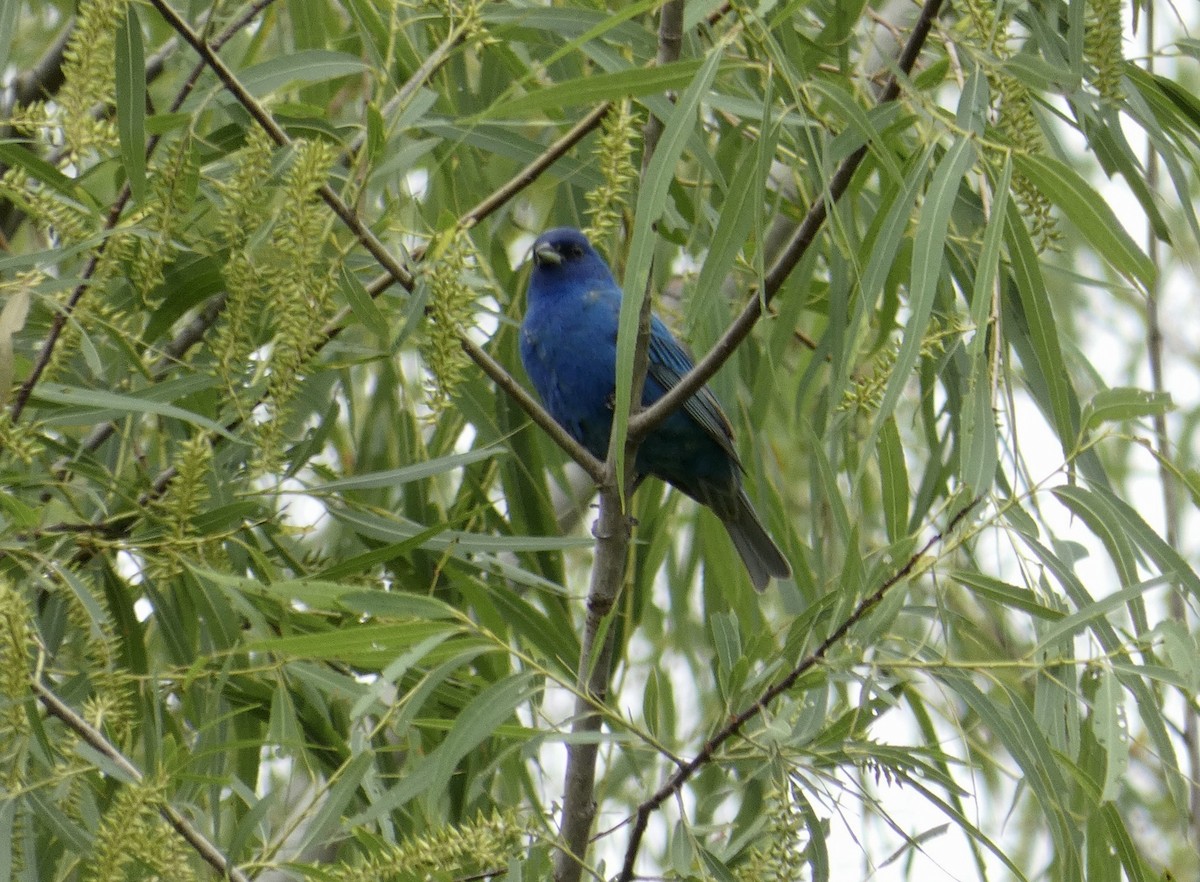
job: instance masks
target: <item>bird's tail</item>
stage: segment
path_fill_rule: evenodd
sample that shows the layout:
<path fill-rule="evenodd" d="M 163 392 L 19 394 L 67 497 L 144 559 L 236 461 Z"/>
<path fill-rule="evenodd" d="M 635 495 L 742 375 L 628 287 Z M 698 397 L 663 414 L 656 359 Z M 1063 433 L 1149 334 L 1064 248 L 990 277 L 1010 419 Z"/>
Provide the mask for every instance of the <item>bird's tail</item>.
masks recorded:
<path fill-rule="evenodd" d="M 740 487 L 737 497 L 727 517 L 723 517 L 723 523 L 747 570 L 754 588 L 760 592 L 764 590 L 771 578 L 785 579 L 791 577 L 791 566 L 781 551 L 766 531 L 744 490 Z"/>

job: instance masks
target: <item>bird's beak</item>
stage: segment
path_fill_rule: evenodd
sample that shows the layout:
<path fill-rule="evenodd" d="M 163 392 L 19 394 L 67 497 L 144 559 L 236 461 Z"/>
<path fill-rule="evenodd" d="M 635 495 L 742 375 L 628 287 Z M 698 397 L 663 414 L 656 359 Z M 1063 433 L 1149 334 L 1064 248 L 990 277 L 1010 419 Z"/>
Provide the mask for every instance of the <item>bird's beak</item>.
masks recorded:
<path fill-rule="evenodd" d="M 562 264 L 562 256 L 549 245 L 544 245 L 534 249 L 534 254 L 535 262 L 539 264 L 548 264 L 556 266 Z"/>

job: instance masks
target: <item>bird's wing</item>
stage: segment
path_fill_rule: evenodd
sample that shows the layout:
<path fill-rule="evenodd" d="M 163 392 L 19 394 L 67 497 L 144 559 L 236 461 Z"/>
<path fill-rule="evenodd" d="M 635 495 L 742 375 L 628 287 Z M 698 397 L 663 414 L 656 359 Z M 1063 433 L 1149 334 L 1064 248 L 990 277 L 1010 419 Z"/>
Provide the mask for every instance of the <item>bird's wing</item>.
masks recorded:
<path fill-rule="evenodd" d="M 648 355 L 648 374 L 665 390 L 672 389 L 693 366 L 692 360 L 680 344 L 676 341 L 662 322 L 655 315 L 652 319 L 651 337 Z M 711 437 L 718 442 L 740 468 L 740 463 L 733 445 L 733 433 L 731 425 L 708 386 L 704 386 L 684 403 L 683 410 L 702 426 Z"/>

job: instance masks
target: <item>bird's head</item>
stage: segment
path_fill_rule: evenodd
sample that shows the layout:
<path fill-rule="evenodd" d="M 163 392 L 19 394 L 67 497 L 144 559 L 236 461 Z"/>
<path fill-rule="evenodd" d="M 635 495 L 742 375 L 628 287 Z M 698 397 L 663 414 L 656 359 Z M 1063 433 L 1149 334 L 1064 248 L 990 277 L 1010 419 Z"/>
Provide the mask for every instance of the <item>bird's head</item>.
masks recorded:
<path fill-rule="evenodd" d="M 559 269 L 569 273 L 592 270 L 598 266 L 608 270 L 603 260 L 593 248 L 585 235 L 579 230 L 567 226 L 546 231 L 537 238 L 532 249 L 535 272 L 540 270 L 551 271 Z"/>

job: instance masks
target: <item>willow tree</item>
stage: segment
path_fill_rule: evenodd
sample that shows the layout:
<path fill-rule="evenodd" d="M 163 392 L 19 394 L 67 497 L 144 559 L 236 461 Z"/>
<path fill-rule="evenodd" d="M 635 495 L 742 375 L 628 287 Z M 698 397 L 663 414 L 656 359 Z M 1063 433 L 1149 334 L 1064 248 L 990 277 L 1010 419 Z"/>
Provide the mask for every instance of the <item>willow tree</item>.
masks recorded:
<path fill-rule="evenodd" d="M 248 879 L 921 878 L 937 865 L 961 879 L 1140 880 L 1195 877 L 1200 803 L 1197 714 L 1196 392 L 1194 301 L 1200 125 L 1195 44 L 1148 2 L 770 3 L 529 4 L 508 2 L 10 0 L 0 11 L 0 57 L 5 57 L 0 332 L 0 726 L 0 879 Z M 515 353 L 529 245 L 539 230 L 562 224 L 587 229 L 625 285 L 611 455 L 603 464 L 572 443 L 530 396 Z M 626 466 L 647 428 L 705 381 L 727 406 L 753 500 L 791 562 L 795 577 L 756 596 L 714 516 L 651 480 L 636 490 Z M 675 399 L 648 411 L 631 410 L 652 305 L 698 357 Z"/>

